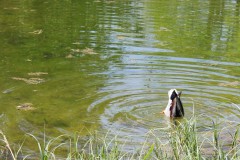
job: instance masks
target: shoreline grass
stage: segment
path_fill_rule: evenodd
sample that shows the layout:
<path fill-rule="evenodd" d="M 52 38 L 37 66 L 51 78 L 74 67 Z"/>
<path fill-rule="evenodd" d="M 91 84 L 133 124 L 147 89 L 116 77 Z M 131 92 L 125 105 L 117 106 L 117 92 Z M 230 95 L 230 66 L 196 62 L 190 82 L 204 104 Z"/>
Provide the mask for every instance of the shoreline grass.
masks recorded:
<path fill-rule="evenodd" d="M 226 145 L 220 136 L 224 129 L 220 130 L 217 125 L 213 122 L 210 138 L 199 135 L 197 127 L 197 121 L 196 117 L 192 117 L 189 121 L 185 119 L 180 122 L 174 121 L 178 124 L 172 124 L 172 128 L 167 130 L 159 129 L 158 130 L 166 132 L 168 138 L 167 143 L 163 143 L 161 139 L 151 130 L 146 136 L 146 140 L 139 151 L 133 153 L 124 151 L 121 149 L 122 145 L 118 142 L 118 137 L 116 136 L 111 139 L 107 138 L 108 134 L 104 137 L 93 134 L 91 134 L 85 143 L 80 143 L 81 137 L 77 133 L 73 136 L 67 135 L 61 135 L 55 138 L 53 138 L 47 141 L 45 136 L 41 142 L 36 136 L 27 132 L 25 142 L 28 138 L 32 138 L 36 143 L 38 150 L 33 154 L 25 154 L 24 142 L 18 147 L 15 146 L 9 143 L 6 135 L 0 130 L 0 159 L 10 159 L 14 160 L 21 159 L 26 159 L 53 160 L 57 159 L 76 160 L 94 160 L 101 159 L 99 160 L 134 159 L 145 160 L 156 159 L 193 160 L 203 160 L 207 159 L 226 160 L 236 160 L 240 159 L 240 150 L 239 125 L 237 125 L 235 132 L 230 134 L 231 139 Z M 147 141 L 150 139 L 155 139 L 155 141 Z"/>

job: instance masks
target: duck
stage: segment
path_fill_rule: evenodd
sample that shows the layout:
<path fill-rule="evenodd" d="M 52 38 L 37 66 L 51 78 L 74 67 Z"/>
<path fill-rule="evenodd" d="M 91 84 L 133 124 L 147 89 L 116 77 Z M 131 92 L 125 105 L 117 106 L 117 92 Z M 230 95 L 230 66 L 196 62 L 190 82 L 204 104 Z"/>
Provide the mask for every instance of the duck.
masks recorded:
<path fill-rule="evenodd" d="M 184 115 L 184 110 L 180 97 L 182 93 L 183 92 L 179 92 L 175 89 L 170 89 L 168 92 L 168 94 L 169 100 L 167 105 L 165 109 L 160 113 L 164 113 L 167 117 L 173 118 L 178 117 L 183 117 Z"/>

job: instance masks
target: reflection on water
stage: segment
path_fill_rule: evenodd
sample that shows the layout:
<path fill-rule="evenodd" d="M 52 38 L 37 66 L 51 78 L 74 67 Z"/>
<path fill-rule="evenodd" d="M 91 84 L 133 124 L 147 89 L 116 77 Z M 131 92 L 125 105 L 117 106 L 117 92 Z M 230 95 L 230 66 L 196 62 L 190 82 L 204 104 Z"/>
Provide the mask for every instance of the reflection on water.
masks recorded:
<path fill-rule="evenodd" d="M 229 121 L 239 124 L 240 88 L 239 24 L 239 1 L 221 1 L 221 3 L 212 0 L 206 1 L 182 2 L 151 0 L 99 1 L 85 0 L 80 3 L 72 1 L 57 2 L 53 1 L 12 2 L 4 1 L 0 2 L 0 40 L 1 54 L 0 67 L 2 71 L 0 75 L 0 112 L 1 128 L 11 137 L 15 137 L 16 141 L 22 138 L 23 134 L 27 132 L 39 134 L 46 124 L 46 131 L 50 136 L 83 130 L 83 136 L 94 130 L 105 132 L 110 129 L 112 134 L 118 134 L 120 139 L 132 135 L 131 143 L 127 147 L 132 149 L 131 144 L 137 145 L 145 139 L 144 135 L 151 129 L 169 127 L 165 116 L 159 114 L 165 107 L 168 100 L 167 91 L 173 87 L 183 91 L 182 100 L 184 104 L 187 119 L 192 116 L 193 110 L 200 117 L 199 124 L 200 130 L 212 124 L 212 120 L 222 123 Z M 24 103 L 32 103 L 36 109 L 28 112 L 16 110 L 16 106 Z M 44 79 L 41 84 L 28 84 L 23 81 L 16 81 L 13 77 L 24 80 L 33 78 Z M 28 75 L 37 72 L 48 73 L 45 75 Z M 91 54 L 82 51 L 85 49 L 91 50 Z M 159 133 L 159 137 L 164 137 L 163 133 Z"/>

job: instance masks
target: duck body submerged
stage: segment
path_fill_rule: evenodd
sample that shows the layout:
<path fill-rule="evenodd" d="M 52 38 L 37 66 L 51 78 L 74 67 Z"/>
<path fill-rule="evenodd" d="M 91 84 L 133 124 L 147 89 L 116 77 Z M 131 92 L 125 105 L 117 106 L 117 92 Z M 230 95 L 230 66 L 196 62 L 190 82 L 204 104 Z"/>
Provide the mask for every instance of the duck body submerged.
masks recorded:
<path fill-rule="evenodd" d="M 180 98 L 181 94 L 181 92 L 179 92 L 175 89 L 172 89 L 168 91 L 168 95 L 169 99 L 167 106 L 163 112 L 166 116 L 174 118 L 175 117 L 183 117 L 184 115 L 184 111 L 182 103 Z"/>

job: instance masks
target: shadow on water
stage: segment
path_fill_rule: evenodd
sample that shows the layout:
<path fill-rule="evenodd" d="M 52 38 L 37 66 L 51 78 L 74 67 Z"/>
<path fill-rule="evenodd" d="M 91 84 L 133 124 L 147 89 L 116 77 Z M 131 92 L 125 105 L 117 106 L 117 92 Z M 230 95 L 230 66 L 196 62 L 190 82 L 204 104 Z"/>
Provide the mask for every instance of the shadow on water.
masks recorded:
<path fill-rule="evenodd" d="M 239 76 L 240 72 L 239 45 L 239 1 L 221 1 L 221 3 L 212 0 L 206 1 L 163 1 L 155 0 L 145 1 L 141 0 L 109 1 L 85 0 L 80 3 L 76 1 L 47 1 L 43 2 L 35 1 L 28 2 L 24 1 L 18 2 L 0 1 L 0 45 L 1 49 L 0 60 L 1 77 L 0 82 L 0 115 L 1 127 L 9 137 L 14 137 L 14 142 L 19 141 L 24 133 L 28 132 L 42 136 L 44 123 L 46 127 L 46 132 L 50 137 L 65 133 L 69 134 L 81 130 L 83 136 L 96 130 L 104 133 L 110 130 L 113 135 L 117 133 L 122 141 L 127 136 L 133 137 L 127 148 L 133 150 L 144 141 L 146 133 L 151 129 L 168 127 L 165 117 L 159 114 L 165 107 L 168 100 L 167 91 L 172 88 L 183 90 L 182 100 L 186 111 L 186 118 L 190 118 L 195 105 L 195 114 L 208 116 L 222 124 L 227 121 L 237 124 L 240 117 L 235 105 L 239 105 L 240 85 Z M 15 108 L 22 103 L 32 103 L 35 109 L 31 111 L 20 111 Z M 212 120 L 200 117 L 199 128 L 203 128 L 212 124 Z M 40 72 L 48 73 L 44 75 L 36 75 Z M 163 133 L 158 133 L 160 137 L 164 137 Z M 42 82 L 34 84 L 28 82 Z"/>

